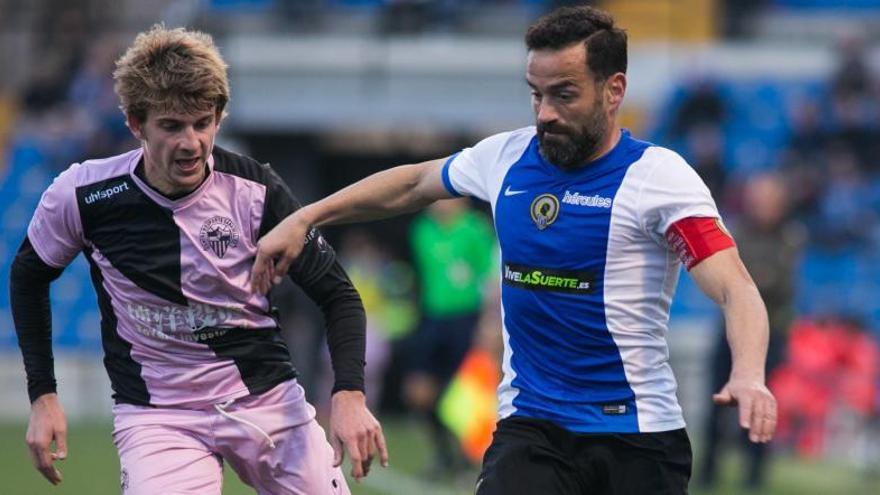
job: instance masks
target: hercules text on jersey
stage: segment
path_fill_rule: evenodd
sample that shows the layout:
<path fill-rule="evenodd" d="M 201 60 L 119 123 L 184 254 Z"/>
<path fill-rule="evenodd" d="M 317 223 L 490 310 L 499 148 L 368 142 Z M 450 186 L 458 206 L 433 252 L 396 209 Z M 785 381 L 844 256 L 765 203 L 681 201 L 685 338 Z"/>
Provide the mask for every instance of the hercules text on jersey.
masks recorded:
<path fill-rule="evenodd" d="M 491 203 L 501 250 L 503 333 L 505 345 L 503 364 L 504 378 L 499 387 L 500 417 L 521 416 L 550 420 L 574 432 L 655 432 L 682 428 L 685 424 L 675 395 L 676 383 L 669 364 L 666 338 L 669 310 L 680 267 L 676 254 L 667 247 L 665 233 L 672 223 L 687 217 L 719 217 L 710 193 L 694 171 L 675 152 L 633 139 L 627 130 L 610 153 L 581 168 L 564 172 L 541 158 L 534 126 L 489 137 L 449 159 L 443 170 L 444 183 L 452 194 L 474 196 Z"/>
<path fill-rule="evenodd" d="M 59 176 L 43 195 L 28 230 L 28 237 L 36 253 L 48 265 L 62 269 L 82 250 L 89 262 L 102 316 L 102 336 L 106 365 L 117 402 L 153 406 L 201 407 L 263 392 L 296 375 L 267 298 L 252 291 L 248 281 L 258 239 L 298 206 L 288 188 L 268 166 L 216 147 L 208 163 L 211 172 L 196 190 L 177 200 L 168 199 L 145 184 L 136 171 L 144 156 L 141 149 L 111 158 L 75 164 Z M 301 286 L 322 276 L 334 264 L 335 254 L 314 231 L 292 273 Z"/>

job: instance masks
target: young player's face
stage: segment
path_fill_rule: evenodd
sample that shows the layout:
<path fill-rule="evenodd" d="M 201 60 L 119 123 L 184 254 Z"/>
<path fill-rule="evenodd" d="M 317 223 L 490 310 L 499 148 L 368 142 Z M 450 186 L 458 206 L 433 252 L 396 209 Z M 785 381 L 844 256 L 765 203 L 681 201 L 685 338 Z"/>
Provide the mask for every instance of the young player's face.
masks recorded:
<path fill-rule="evenodd" d="M 585 48 L 581 42 L 558 50 L 531 50 L 528 56 L 526 80 L 531 89 L 533 111 L 535 112 L 537 131 L 542 156 L 551 163 L 564 169 L 576 168 L 597 156 L 609 130 L 611 118 L 604 104 L 604 84 L 597 83 L 588 71 Z"/>
<path fill-rule="evenodd" d="M 160 112 L 149 111 L 146 119 L 143 123 L 129 117 L 129 126 L 144 148 L 144 160 L 146 176 L 149 184 L 165 194 L 173 195 L 191 192 L 199 186 L 206 176 L 206 161 L 210 155 L 219 126 L 219 120 L 216 112 L 209 110 L 195 113 Z"/>

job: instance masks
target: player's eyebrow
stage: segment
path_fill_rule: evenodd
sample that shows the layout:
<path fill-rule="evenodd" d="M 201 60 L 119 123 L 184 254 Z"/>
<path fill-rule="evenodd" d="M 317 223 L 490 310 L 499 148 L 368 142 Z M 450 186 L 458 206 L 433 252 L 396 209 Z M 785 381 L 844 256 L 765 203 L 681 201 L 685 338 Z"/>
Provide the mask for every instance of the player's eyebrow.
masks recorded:
<path fill-rule="evenodd" d="M 564 80 L 559 82 L 552 84 L 546 89 L 549 91 L 560 91 L 566 89 L 572 88 L 576 88 L 577 86 L 575 82 L 570 80 Z M 536 85 L 535 85 L 527 79 L 525 79 L 527 85 L 533 89 L 538 89 Z"/>
<path fill-rule="evenodd" d="M 572 81 L 566 80 L 550 85 L 548 89 L 551 91 L 560 91 L 565 89 L 576 88 L 577 85 Z"/>

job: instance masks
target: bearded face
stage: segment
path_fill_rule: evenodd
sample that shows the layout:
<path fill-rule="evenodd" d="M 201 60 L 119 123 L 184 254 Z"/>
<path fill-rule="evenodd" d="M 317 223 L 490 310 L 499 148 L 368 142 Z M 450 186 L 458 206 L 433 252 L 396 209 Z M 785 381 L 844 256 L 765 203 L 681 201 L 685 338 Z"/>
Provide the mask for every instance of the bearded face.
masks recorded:
<path fill-rule="evenodd" d="M 625 74 L 619 73 L 598 81 L 588 67 L 585 47 L 581 42 L 559 49 L 534 50 L 529 52 L 526 75 L 526 80 L 531 89 L 532 105 L 535 116 L 541 156 L 548 162 L 564 170 L 569 170 L 585 165 L 605 152 L 611 138 L 614 117 L 625 90 Z"/>
<path fill-rule="evenodd" d="M 580 116 L 580 118 L 569 123 L 564 123 L 559 120 L 544 122 L 536 122 L 541 155 L 547 161 L 565 170 L 573 169 L 584 164 L 598 153 L 608 131 L 609 125 L 600 97 L 596 97 L 589 111 Z"/>

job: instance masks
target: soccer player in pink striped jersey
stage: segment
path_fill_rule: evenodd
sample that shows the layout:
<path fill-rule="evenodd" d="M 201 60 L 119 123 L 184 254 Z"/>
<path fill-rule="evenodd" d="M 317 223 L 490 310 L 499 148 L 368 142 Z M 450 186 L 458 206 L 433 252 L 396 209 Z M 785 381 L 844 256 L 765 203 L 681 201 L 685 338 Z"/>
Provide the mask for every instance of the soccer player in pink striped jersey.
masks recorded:
<path fill-rule="evenodd" d="M 304 255 L 288 274 L 324 311 L 334 375 L 329 444 L 297 379 L 287 346 L 281 338 L 270 298 L 254 292 L 248 281 L 259 238 L 300 205 L 270 166 L 213 145 L 230 94 L 225 64 L 208 34 L 158 26 L 140 35 L 116 64 L 115 85 L 128 126 L 143 146 L 122 155 L 75 164 L 58 176 L 42 197 L 11 270 L 12 305 L 32 406 L 27 441 L 35 467 L 54 485 L 63 479 L 54 462 L 67 456 L 65 415 L 57 397 L 52 358 L 49 285 L 81 251 L 89 262 L 102 316 L 101 329 L 106 365 L 115 397 L 113 438 L 120 455 L 122 492 L 127 495 L 164 493 L 221 494 L 223 462 L 228 462 L 243 480 L 262 494 L 349 494 L 340 466 L 345 451 L 349 454 L 355 479 L 365 476 L 376 453 L 384 466 L 388 456 L 380 425 L 364 404 L 365 316 L 361 300 L 331 248 L 316 229 L 304 237 Z"/>

